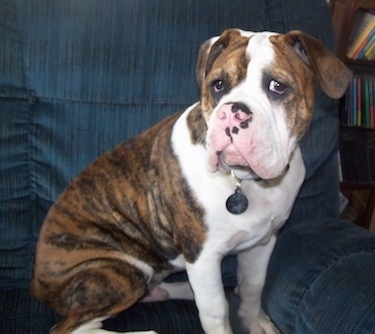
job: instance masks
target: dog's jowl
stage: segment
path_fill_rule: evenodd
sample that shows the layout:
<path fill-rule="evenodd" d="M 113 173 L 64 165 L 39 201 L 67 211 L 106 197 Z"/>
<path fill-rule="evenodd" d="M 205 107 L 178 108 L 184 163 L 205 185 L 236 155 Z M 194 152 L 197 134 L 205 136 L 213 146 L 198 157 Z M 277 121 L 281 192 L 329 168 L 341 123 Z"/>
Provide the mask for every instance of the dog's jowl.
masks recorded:
<path fill-rule="evenodd" d="M 216 334 L 232 333 L 228 318 L 228 309 L 221 281 L 220 262 L 227 253 L 238 253 L 238 290 L 241 296 L 240 317 L 251 333 L 278 333 L 277 328 L 262 310 L 260 300 L 268 262 L 276 240 L 276 233 L 288 217 L 306 172 L 297 142 L 308 129 L 314 108 L 314 90 L 319 84 L 328 96 L 339 99 L 349 84 L 350 73 L 342 63 L 317 40 L 298 31 L 292 31 L 284 35 L 266 32 L 256 33 L 232 29 L 205 42 L 199 51 L 196 74 L 202 98 L 181 114 L 171 116 L 135 138 L 120 145 L 88 166 L 61 195 L 50 210 L 42 227 L 37 248 L 35 271 L 30 290 L 36 297 L 65 317 L 52 329 L 52 333 L 101 333 L 101 321 L 122 311 L 141 299 L 163 298 L 179 296 L 176 290 L 160 284 L 165 276 L 175 271 L 186 269 L 192 291 L 181 294 L 194 296 L 205 333 Z"/>

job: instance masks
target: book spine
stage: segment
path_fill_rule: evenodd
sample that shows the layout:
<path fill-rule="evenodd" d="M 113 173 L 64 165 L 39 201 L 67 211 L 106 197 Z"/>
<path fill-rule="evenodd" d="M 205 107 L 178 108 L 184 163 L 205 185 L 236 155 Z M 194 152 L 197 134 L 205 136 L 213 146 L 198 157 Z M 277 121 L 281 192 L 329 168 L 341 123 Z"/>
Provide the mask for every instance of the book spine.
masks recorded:
<path fill-rule="evenodd" d="M 340 109 L 342 112 L 340 115 L 340 119 L 342 123 L 352 126 L 356 126 L 370 128 L 375 128 L 375 74 L 364 72 L 363 73 L 359 72 L 353 76 L 352 80 L 345 96 L 341 103 Z"/>
<path fill-rule="evenodd" d="M 375 25 L 375 15 L 373 11 L 369 11 L 361 9 L 358 9 L 356 13 L 353 21 L 353 25 L 352 34 L 351 34 L 347 51 L 347 57 L 353 59 L 365 59 L 365 52 L 371 47 L 374 42 L 372 38 L 374 33 Z"/>

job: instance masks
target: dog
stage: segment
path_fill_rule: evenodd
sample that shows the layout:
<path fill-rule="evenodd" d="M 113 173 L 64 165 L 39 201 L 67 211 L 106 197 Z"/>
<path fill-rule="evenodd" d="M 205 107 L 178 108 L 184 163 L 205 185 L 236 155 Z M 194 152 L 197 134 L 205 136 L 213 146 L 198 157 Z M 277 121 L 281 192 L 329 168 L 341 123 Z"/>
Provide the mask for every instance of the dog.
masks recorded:
<path fill-rule="evenodd" d="M 65 318 L 51 329 L 51 333 L 106 333 L 101 328 L 101 321 L 127 308 L 141 299 L 163 298 L 174 295 L 162 281 L 170 273 L 186 269 L 189 284 L 197 306 L 204 331 L 210 334 L 227 334 L 232 332 L 228 317 L 228 308 L 222 285 L 220 263 L 226 254 L 238 253 L 238 289 L 241 299 L 239 314 L 245 327 L 252 333 L 274 334 L 280 332 L 261 308 L 261 296 L 269 260 L 277 238 L 277 232 L 287 219 L 305 176 L 305 168 L 298 142 L 308 129 L 314 111 L 314 91 L 318 83 L 328 96 L 337 99 L 343 95 L 349 84 L 351 73 L 339 59 L 314 38 L 299 31 L 291 31 L 285 34 L 266 32 L 255 33 L 230 28 L 218 36 L 210 39 L 200 47 L 195 75 L 201 91 L 201 99 L 180 114 L 172 115 L 136 137 L 121 144 L 92 163 L 74 180 L 51 207 L 43 224 L 37 246 L 34 274 L 30 292 Z"/>

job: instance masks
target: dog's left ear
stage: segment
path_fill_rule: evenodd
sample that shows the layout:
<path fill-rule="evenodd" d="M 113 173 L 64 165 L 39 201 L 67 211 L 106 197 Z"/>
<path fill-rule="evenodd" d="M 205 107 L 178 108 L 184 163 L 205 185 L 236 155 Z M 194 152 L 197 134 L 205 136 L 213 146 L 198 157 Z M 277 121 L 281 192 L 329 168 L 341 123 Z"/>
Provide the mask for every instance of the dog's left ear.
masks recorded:
<path fill-rule="evenodd" d="M 277 36 L 281 39 L 284 39 L 310 68 L 314 74 L 325 93 L 332 98 L 340 98 L 348 88 L 352 75 L 351 71 L 329 50 L 319 41 L 311 36 L 294 29 L 286 34 Z"/>

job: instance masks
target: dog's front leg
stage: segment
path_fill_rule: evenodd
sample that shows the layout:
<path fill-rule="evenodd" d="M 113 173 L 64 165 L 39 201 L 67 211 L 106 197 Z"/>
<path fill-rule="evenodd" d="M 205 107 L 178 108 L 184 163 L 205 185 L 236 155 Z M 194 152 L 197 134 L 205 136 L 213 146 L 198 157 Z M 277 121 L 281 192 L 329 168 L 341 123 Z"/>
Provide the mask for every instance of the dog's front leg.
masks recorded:
<path fill-rule="evenodd" d="M 239 315 L 243 322 L 246 328 L 248 328 L 251 334 L 275 334 L 280 332 L 264 312 L 261 305 L 261 296 L 266 277 L 269 260 L 276 241 L 276 236 L 273 234 L 268 243 L 263 245 L 257 246 L 248 250 L 238 254 L 238 286 L 241 299 L 241 303 L 239 311 Z"/>
<path fill-rule="evenodd" d="M 194 263 L 187 263 L 186 268 L 189 280 L 195 296 L 195 299 L 203 329 L 208 334 L 231 334 L 232 332 L 230 327 L 228 305 L 226 300 L 221 277 L 221 257 L 217 255 L 213 256 L 211 253 L 210 255 L 202 256 Z"/>

